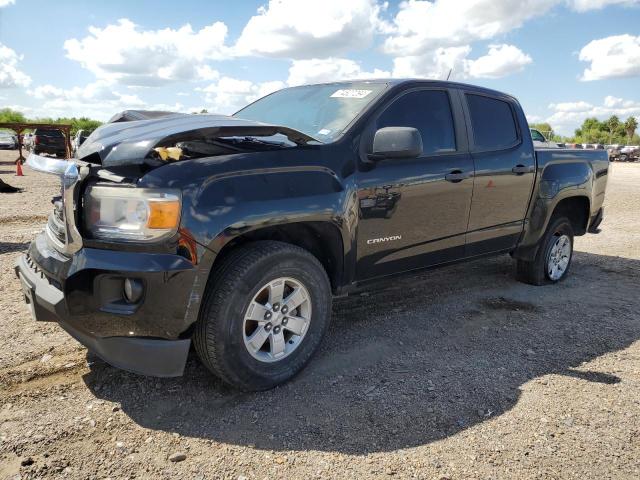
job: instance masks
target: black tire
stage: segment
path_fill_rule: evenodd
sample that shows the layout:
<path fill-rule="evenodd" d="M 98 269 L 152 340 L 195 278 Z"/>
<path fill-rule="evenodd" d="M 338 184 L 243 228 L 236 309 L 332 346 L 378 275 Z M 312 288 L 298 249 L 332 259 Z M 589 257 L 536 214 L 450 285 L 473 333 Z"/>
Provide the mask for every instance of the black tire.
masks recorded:
<path fill-rule="evenodd" d="M 533 285 L 542 285 L 556 283 L 566 278 L 570 268 L 573 254 L 574 235 L 572 226 L 569 220 L 565 217 L 552 217 L 546 231 L 541 240 L 535 259 L 532 261 L 527 261 L 518 259 L 516 265 L 516 277 L 519 281 Z M 558 236 L 567 235 L 570 241 L 570 252 L 568 265 L 560 278 L 556 279 L 550 278 L 547 267 L 551 250 Z"/>
<path fill-rule="evenodd" d="M 207 286 L 202 310 L 194 332 L 193 341 L 197 354 L 204 365 L 213 373 L 227 383 L 244 391 L 258 391 L 272 388 L 290 379 L 306 365 L 318 348 L 329 326 L 332 298 L 329 280 L 323 267 L 317 259 L 304 249 L 285 243 L 273 241 L 259 241 L 235 249 L 216 266 Z M 245 347 L 243 327 L 244 314 L 249 304 L 262 286 L 279 277 L 291 277 L 300 282 L 309 292 L 312 308 L 311 321 L 305 335 L 296 349 L 283 359 L 269 363 L 262 362 L 253 357 Z"/>

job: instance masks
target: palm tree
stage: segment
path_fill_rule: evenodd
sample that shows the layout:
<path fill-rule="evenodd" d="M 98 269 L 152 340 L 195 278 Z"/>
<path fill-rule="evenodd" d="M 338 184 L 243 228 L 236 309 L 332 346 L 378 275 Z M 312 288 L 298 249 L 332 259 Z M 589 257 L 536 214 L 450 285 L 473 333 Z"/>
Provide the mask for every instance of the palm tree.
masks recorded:
<path fill-rule="evenodd" d="M 631 140 L 638 126 L 637 119 L 636 121 L 635 117 L 631 116 L 626 121 L 624 125 L 625 130 L 628 138 L 628 141 L 631 142 Z"/>
<path fill-rule="evenodd" d="M 609 143 L 613 142 L 612 141 L 613 136 L 615 132 L 618 128 L 620 124 L 619 118 L 617 116 L 613 115 L 606 121 L 607 130 L 608 129 L 610 134 Z"/>

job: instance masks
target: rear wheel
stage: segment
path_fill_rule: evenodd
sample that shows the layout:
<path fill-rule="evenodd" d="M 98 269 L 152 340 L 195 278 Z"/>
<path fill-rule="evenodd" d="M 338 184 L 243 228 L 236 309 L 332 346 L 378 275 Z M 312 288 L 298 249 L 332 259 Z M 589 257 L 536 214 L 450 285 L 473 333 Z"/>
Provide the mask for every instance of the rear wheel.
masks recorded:
<path fill-rule="evenodd" d="M 573 250 L 573 231 L 570 221 L 565 217 L 552 218 L 546 232 L 542 238 L 534 261 L 517 260 L 516 271 L 517 280 L 534 285 L 541 285 L 558 282 L 566 277 L 571 263 Z"/>
<path fill-rule="evenodd" d="M 194 333 L 194 344 L 199 357 L 207 368 L 226 382 L 240 389 L 251 391 L 268 389 L 288 380 L 305 366 L 317 349 L 329 325 L 331 309 L 331 294 L 329 281 L 323 267 L 313 255 L 298 247 L 281 242 L 261 241 L 241 247 L 229 254 L 216 269 L 207 287 L 203 308 Z"/>

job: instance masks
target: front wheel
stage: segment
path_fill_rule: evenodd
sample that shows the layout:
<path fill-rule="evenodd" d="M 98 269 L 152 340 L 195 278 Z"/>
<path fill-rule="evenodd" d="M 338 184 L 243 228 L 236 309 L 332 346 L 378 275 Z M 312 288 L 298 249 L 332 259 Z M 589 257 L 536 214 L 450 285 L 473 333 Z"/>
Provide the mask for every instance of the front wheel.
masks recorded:
<path fill-rule="evenodd" d="M 570 221 L 565 217 L 557 217 L 552 219 L 541 241 L 534 261 L 517 260 L 516 275 L 518 280 L 534 285 L 541 285 L 558 282 L 566 277 L 572 260 L 574 234 Z"/>
<path fill-rule="evenodd" d="M 224 381 L 242 390 L 253 391 L 269 389 L 288 380 L 305 366 L 317 349 L 329 325 L 331 310 L 331 290 L 326 272 L 317 259 L 304 249 L 285 243 L 270 241 L 259 241 L 236 249 L 220 262 L 208 284 L 202 311 L 194 333 L 194 344 L 199 357 L 205 366 Z"/>

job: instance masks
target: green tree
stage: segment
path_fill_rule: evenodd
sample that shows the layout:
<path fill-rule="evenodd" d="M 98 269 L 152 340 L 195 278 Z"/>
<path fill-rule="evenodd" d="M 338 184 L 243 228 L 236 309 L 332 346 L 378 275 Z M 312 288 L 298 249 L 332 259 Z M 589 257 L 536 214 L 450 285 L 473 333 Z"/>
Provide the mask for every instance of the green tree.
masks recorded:
<path fill-rule="evenodd" d="M 631 143 L 633 137 L 638 126 L 638 123 L 635 117 L 631 116 L 625 121 L 624 125 L 624 129 L 629 143 Z"/>
<path fill-rule="evenodd" d="M 607 130 L 609 131 L 609 143 L 613 143 L 613 137 L 620 125 L 620 121 L 618 117 L 616 115 L 612 115 L 605 123 L 606 123 Z"/>
<path fill-rule="evenodd" d="M 541 123 L 534 123 L 530 124 L 530 127 L 539 131 L 548 139 L 552 139 L 555 135 L 553 129 L 549 123 L 543 122 Z"/>
<path fill-rule="evenodd" d="M 27 121 L 23 113 L 13 110 L 9 108 L 2 108 L 0 111 L 0 122 L 14 122 L 18 123 Z"/>

